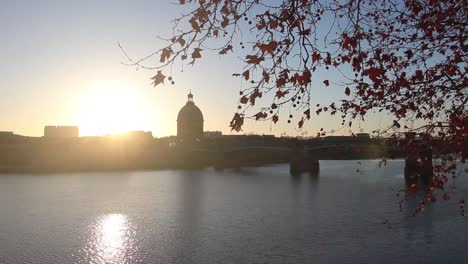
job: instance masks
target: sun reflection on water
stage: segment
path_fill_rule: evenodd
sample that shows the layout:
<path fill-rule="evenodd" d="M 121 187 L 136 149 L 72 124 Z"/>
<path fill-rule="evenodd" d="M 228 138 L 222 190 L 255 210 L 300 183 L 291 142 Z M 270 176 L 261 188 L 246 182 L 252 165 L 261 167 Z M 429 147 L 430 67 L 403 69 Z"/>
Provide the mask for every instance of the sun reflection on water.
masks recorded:
<path fill-rule="evenodd" d="M 135 237 L 134 228 L 126 215 L 120 214 L 108 214 L 101 217 L 96 221 L 92 228 L 93 230 L 90 239 L 91 239 L 87 253 L 88 262 L 93 263 L 126 263 L 135 256 L 136 249 L 135 246 Z"/>

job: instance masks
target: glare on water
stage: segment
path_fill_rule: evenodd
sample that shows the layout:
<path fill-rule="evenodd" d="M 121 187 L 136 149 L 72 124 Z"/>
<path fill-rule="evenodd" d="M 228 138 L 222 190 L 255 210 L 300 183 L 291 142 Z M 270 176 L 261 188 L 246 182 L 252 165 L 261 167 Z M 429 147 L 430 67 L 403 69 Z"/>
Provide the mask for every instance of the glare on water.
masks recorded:
<path fill-rule="evenodd" d="M 91 236 L 90 247 L 91 254 L 89 261 L 95 263 L 124 263 L 129 257 L 135 249 L 133 241 L 134 237 L 134 231 L 127 216 L 122 214 L 107 214 L 98 219 L 96 223 L 93 226 L 93 235 Z"/>

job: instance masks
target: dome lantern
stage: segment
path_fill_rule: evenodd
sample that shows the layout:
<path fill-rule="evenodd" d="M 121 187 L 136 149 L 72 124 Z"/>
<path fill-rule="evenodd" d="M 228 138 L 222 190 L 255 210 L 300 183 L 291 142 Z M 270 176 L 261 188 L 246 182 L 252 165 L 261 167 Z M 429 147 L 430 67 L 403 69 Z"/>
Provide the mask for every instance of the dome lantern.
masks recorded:
<path fill-rule="evenodd" d="M 191 90 L 188 95 L 188 102 L 193 102 L 193 93 L 192 95 Z"/>

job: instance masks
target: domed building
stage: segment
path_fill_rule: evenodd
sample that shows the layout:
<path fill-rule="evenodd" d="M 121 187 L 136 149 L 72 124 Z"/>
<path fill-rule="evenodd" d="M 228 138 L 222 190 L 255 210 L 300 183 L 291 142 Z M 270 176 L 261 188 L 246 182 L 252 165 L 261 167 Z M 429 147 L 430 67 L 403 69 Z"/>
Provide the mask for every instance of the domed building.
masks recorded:
<path fill-rule="evenodd" d="M 193 100 L 193 96 L 190 91 L 188 95 L 188 99 L 186 104 L 181 109 L 178 114 L 177 121 L 177 137 L 184 141 L 191 141 L 198 140 L 202 139 L 203 135 L 203 115 L 201 111 L 195 104 Z"/>

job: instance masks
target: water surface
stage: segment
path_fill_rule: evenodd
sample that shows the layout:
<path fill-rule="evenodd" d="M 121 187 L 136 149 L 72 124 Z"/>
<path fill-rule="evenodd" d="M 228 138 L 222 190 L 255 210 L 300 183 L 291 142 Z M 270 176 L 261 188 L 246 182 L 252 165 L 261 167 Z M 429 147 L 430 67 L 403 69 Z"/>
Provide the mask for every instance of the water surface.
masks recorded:
<path fill-rule="evenodd" d="M 321 171 L 318 177 L 305 175 L 298 178 L 289 176 L 288 165 L 281 165 L 220 171 L 216 170 L 91 173 L 37 175 L 0 175 L 0 263 L 228 263 L 468 263 L 468 218 L 460 215 L 457 201 L 468 192 L 466 177 L 459 177 L 451 200 L 427 206 L 423 214 L 412 216 L 418 197 L 412 196 L 402 203 L 403 208 L 400 213 L 398 192 L 404 185 L 402 161 L 393 161 L 383 168 L 379 168 L 376 161 L 320 161 Z"/>

